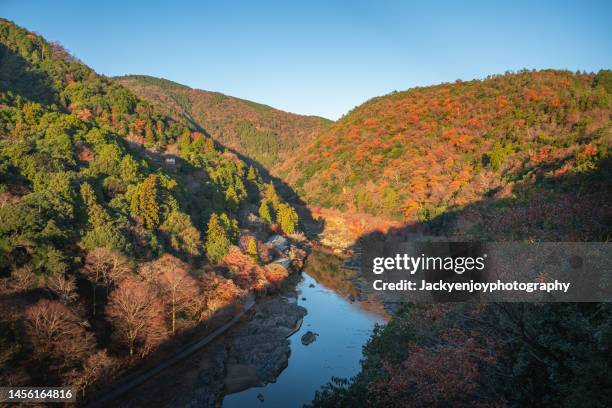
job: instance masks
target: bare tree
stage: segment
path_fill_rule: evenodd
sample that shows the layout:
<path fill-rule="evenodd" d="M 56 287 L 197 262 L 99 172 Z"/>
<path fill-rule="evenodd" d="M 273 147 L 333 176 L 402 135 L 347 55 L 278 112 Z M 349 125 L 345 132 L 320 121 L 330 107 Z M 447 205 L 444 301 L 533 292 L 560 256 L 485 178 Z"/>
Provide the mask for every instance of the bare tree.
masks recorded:
<path fill-rule="evenodd" d="M 62 274 L 54 274 L 50 279 L 48 283 L 49 289 L 58 296 L 63 303 L 68 304 L 73 302 L 78 299 L 78 295 L 76 292 L 76 285 L 74 276 L 66 277 Z"/>
<path fill-rule="evenodd" d="M 10 277 L 6 278 L 0 280 L 0 291 L 9 293 L 26 291 L 34 289 L 42 286 L 41 279 L 34 273 L 29 265 L 25 265 L 16 269 L 12 272 Z"/>
<path fill-rule="evenodd" d="M 165 336 L 163 317 L 163 306 L 149 285 L 132 277 L 127 277 L 121 281 L 111 295 L 105 312 L 113 324 L 117 333 L 127 345 L 132 357 L 138 344 L 142 344 L 142 355 L 159 343 Z"/>
<path fill-rule="evenodd" d="M 93 334 L 85 330 L 85 322 L 61 302 L 44 299 L 26 309 L 25 318 L 26 330 L 34 348 L 34 354 L 41 356 L 47 355 L 64 359 L 64 365 L 69 361 L 79 361 L 94 345 Z"/>
<path fill-rule="evenodd" d="M 169 312 L 171 323 L 171 333 L 174 334 L 176 330 L 176 316 L 178 312 L 190 309 L 189 306 L 198 295 L 197 283 L 189 274 L 189 266 L 177 258 L 168 254 L 166 254 L 158 259 L 143 266 L 147 274 L 154 277 L 156 283 L 159 289 L 162 299 L 167 306 Z"/>
<path fill-rule="evenodd" d="M 118 367 L 117 361 L 107 354 L 106 350 L 100 350 L 90 355 L 85 362 L 82 370 L 74 372 L 74 377 L 71 382 L 71 384 L 81 390 L 82 394 L 84 395 L 88 388 L 95 383 L 99 384 L 107 382 L 116 371 Z"/>
<path fill-rule="evenodd" d="M 92 306 L 92 310 L 94 317 L 96 314 L 96 301 L 97 303 L 96 292 L 97 287 L 100 283 L 105 287 L 108 294 L 108 287 L 114 282 L 116 282 L 129 274 L 132 268 L 128 258 L 119 252 L 108 248 L 100 247 L 92 250 L 86 254 L 85 265 L 83 272 L 89 279 L 92 285 L 93 295 Z"/>

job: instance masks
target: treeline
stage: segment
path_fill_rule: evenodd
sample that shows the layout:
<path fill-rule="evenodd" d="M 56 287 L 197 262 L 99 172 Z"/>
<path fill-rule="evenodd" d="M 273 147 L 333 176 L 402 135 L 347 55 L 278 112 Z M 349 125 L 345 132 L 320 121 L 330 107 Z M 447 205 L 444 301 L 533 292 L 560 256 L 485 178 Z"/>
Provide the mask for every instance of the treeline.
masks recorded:
<path fill-rule="evenodd" d="M 283 271 L 265 269 L 257 263 L 261 244 L 251 235 L 248 247 L 239 250 L 241 236 L 240 223 L 250 211 L 256 215 L 261 203 L 273 202 L 274 216 L 267 217 L 269 230 L 289 234 L 296 232 L 299 221 L 294 210 L 277 196 L 273 185 L 264 181 L 255 168 L 249 166 L 180 119 L 171 118 L 112 80 L 99 75 L 68 54 L 64 49 L 5 20 L 0 20 L 0 261 L 0 383 L 7 385 L 75 385 L 85 392 L 151 352 L 172 335 L 210 319 L 220 309 L 239 303 L 250 289 L 263 290 L 284 280 Z"/>

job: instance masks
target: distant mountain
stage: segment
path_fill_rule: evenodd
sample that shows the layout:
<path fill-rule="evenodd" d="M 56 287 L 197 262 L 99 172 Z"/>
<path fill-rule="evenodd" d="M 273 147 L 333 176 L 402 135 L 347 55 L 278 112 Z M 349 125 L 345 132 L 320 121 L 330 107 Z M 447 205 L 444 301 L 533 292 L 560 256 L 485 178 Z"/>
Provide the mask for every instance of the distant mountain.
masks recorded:
<path fill-rule="evenodd" d="M 317 133 L 325 129 L 332 121 L 320 117 L 299 115 L 285 112 L 268 106 L 218 93 L 195 89 L 168 80 L 140 75 L 131 75 L 114 78 L 120 83 L 170 116 L 183 118 L 200 128 L 220 143 L 258 162 L 272 171 L 283 161 L 289 158 L 291 153 L 299 146 L 309 140 Z"/>
<path fill-rule="evenodd" d="M 291 185 L 309 205 L 340 210 L 344 215 L 366 213 L 405 223 L 425 223 L 436 226 L 440 232 L 460 234 L 465 237 L 482 238 L 501 236 L 520 239 L 531 238 L 610 239 L 611 212 L 610 157 L 612 99 L 610 70 L 593 74 L 546 70 L 519 72 L 466 82 L 450 83 L 398 92 L 372 99 L 351 111 L 327 130 L 320 133 L 280 168 L 279 175 Z"/>

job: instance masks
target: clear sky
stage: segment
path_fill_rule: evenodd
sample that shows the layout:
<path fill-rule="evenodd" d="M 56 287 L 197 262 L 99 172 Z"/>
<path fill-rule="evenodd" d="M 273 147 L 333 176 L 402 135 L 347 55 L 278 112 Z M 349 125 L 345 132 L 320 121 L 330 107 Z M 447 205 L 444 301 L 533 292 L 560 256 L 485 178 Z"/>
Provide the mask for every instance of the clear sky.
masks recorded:
<path fill-rule="evenodd" d="M 451 2 L 417 1 L 318 1 L 172 1 L 0 0 L 0 15 L 63 45 L 88 65 L 104 75 L 145 74 L 166 78 L 197 88 L 218 91 L 297 113 L 319 115 L 335 119 L 371 97 L 420 85 L 484 77 L 490 74 L 525 68 L 557 68 L 593 71 L 612 67 L 612 1 L 457 1 Z"/>

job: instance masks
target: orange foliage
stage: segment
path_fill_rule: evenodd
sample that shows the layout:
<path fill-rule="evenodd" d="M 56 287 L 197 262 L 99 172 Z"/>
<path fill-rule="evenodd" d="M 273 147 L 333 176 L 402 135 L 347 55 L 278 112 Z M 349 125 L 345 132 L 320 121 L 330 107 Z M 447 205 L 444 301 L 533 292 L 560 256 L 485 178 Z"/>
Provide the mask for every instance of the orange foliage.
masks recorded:
<path fill-rule="evenodd" d="M 577 157 L 582 158 L 587 158 L 592 157 L 597 155 L 597 147 L 590 143 L 586 145 L 585 146 L 582 151 L 580 151 L 577 155 Z"/>

